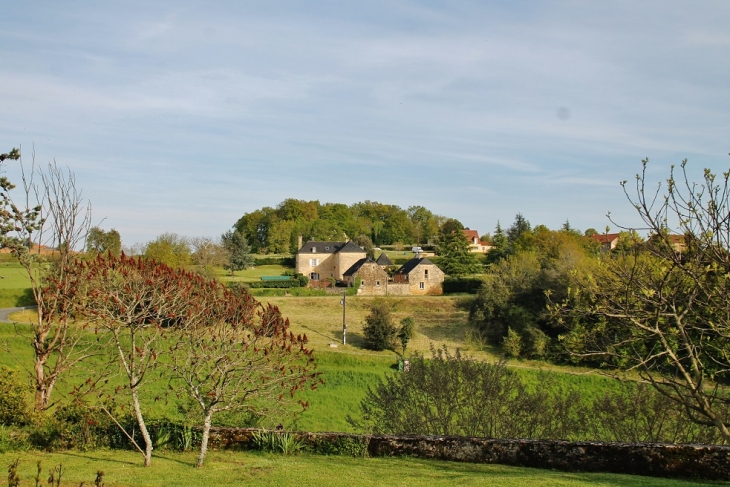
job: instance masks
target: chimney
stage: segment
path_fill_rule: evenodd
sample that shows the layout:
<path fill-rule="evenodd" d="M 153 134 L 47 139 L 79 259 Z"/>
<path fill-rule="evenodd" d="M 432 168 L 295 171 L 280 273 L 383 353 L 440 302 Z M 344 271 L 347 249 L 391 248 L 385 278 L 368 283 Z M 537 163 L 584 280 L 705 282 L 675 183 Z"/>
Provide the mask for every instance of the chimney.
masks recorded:
<path fill-rule="evenodd" d="M 300 235 L 298 237 L 298 249 L 301 249 L 303 246 L 303 237 L 304 236 Z"/>

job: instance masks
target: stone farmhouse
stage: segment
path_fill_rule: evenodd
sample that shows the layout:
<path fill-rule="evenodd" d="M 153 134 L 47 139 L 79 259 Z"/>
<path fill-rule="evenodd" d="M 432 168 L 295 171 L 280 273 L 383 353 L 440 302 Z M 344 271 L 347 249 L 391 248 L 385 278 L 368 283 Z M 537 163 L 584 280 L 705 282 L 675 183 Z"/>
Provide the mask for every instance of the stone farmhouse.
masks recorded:
<path fill-rule="evenodd" d="M 417 257 L 408 261 L 394 273 L 392 279 L 385 270 L 393 264 L 385 254 L 381 254 L 377 262 L 368 257 L 363 249 L 352 242 L 333 242 L 311 241 L 300 245 L 296 257 L 296 272 L 308 276 L 310 280 L 310 285 L 317 287 L 326 287 L 330 280 L 353 287 L 359 278 L 360 286 L 357 294 L 366 295 L 431 295 L 442 294 L 442 285 L 445 275 L 434 263 L 427 259 Z"/>

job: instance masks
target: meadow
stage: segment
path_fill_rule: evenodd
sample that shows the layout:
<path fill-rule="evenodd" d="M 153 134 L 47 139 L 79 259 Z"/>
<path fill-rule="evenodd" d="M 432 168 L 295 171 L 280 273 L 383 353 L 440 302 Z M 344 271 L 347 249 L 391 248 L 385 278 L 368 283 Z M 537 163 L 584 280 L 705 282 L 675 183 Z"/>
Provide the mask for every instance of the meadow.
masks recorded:
<path fill-rule="evenodd" d="M 163 487 L 236 486 L 259 487 L 278 486 L 317 487 L 356 486 L 425 487 L 453 486 L 554 487 L 575 487 L 589 485 L 600 487 L 680 487 L 722 485 L 717 483 L 686 480 L 662 479 L 615 474 L 589 473 L 571 473 L 496 465 L 470 464 L 408 458 L 359 458 L 303 454 L 287 456 L 250 452 L 216 451 L 210 452 L 203 469 L 194 469 L 195 453 L 162 452 L 154 456 L 151 468 L 143 468 L 136 453 L 125 451 L 103 451 L 81 452 L 70 451 L 54 453 L 30 452 L 15 454 L 0 454 L 0 464 L 7 465 L 19 458 L 20 485 L 30 485 L 36 474 L 37 461 L 42 462 L 44 480 L 48 469 L 63 464 L 63 486 L 92 485 L 98 470 L 104 471 L 104 484 L 110 487 Z"/>

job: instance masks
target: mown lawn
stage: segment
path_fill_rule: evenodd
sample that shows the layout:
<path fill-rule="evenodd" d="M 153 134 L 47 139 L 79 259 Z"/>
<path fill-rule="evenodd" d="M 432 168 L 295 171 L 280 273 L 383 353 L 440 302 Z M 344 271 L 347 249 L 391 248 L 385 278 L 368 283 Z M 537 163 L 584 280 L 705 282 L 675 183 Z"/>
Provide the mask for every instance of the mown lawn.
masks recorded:
<path fill-rule="evenodd" d="M 0 454 L 0 461 L 4 467 L 16 459 L 20 459 L 21 486 L 31 486 L 36 473 L 36 462 L 41 460 L 43 469 L 42 486 L 50 468 L 59 464 L 63 465 L 63 486 L 92 485 L 97 471 L 104 471 L 104 482 L 107 487 L 156 487 L 245 486 L 249 487 L 268 486 L 326 487 L 343 486 L 433 487 L 444 486 L 495 486 L 514 487 L 531 486 L 542 487 L 601 486 L 682 487 L 724 484 L 611 474 L 571 473 L 494 465 L 471 464 L 409 458 L 358 458 L 302 454 L 293 456 L 285 456 L 252 452 L 215 451 L 210 453 L 202 470 L 194 468 L 195 453 L 159 452 L 153 459 L 151 468 L 142 468 L 140 455 L 127 451 L 75 452 L 52 453 L 31 452 L 16 454 Z"/>

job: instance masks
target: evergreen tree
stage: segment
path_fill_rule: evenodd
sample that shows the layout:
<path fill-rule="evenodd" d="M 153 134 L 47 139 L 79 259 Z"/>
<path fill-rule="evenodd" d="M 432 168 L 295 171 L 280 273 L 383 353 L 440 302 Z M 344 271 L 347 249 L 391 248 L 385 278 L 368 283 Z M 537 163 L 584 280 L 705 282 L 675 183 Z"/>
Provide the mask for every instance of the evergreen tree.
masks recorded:
<path fill-rule="evenodd" d="M 463 227 L 459 221 L 454 219 L 445 221 L 440 232 L 437 253 L 441 258 L 439 262 L 439 266 L 443 272 L 449 275 L 454 276 L 479 273 L 482 269 L 475 254 L 470 251 L 469 242 L 463 231 Z"/>
<path fill-rule="evenodd" d="M 229 259 L 224 268 L 230 271 L 232 276 L 235 271 L 246 269 L 253 266 L 254 262 L 254 257 L 251 252 L 251 249 L 244 235 L 237 230 L 233 231 L 230 230 L 222 235 L 221 240 L 223 246 L 229 253 Z"/>

